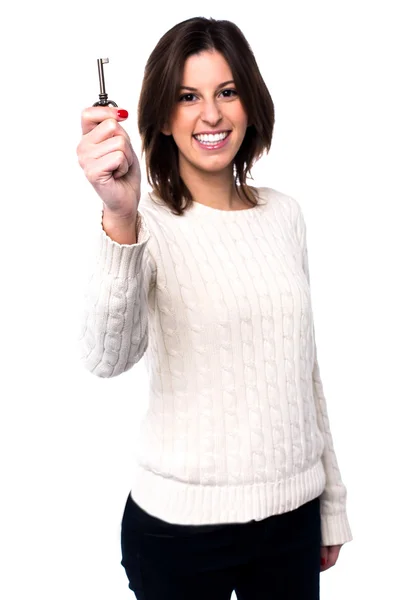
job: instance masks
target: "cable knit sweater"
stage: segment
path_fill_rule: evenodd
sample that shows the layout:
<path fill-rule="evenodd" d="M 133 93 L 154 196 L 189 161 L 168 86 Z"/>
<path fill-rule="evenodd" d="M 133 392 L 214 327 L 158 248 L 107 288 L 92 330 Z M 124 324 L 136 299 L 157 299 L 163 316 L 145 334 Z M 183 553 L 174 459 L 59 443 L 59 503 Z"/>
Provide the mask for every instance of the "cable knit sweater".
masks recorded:
<path fill-rule="evenodd" d="M 143 356 L 149 375 L 148 409 L 141 424 L 140 449 L 132 471 L 131 497 L 147 512 L 168 522 L 179 524 L 243 523 L 290 511 L 321 495 L 322 545 L 340 544 L 353 540 L 346 512 L 346 489 L 342 481 L 334 449 L 316 351 L 308 265 L 305 221 L 298 201 L 272 188 L 260 187 L 258 207 L 224 212 L 196 202 L 179 218 L 152 191 L 142 195 L 137 222 L 137 245 L 122 245 L 110 239 L 100 225 L 97 261 L 88 285 L 79 340 L 82 361 L 86 369 L 98 377 L 112 378 L 131 369 Z M 132 401 L 145 401 L 137 397 L 132 383 Z"/>

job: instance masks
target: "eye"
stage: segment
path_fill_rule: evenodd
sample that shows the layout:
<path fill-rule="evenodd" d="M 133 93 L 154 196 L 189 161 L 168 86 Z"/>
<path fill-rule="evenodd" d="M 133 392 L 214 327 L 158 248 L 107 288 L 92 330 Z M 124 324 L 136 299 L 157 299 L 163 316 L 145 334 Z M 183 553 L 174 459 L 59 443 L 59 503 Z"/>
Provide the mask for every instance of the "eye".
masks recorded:
<path fill-rule="evenodd" d="M 226 89 L 222 91 L 222 93 L 227 92 L 233 92 L 234 95 L 238 95 L 236 91 L 237 90 L 231 89 Z"/>
<path fill-rule="evenodd" d="M 191 101 L 183 100 L 191 97 L 195 97 L 196 96 L 192 93 L 188 93 L 179 97 L 178 102 L 180 102 L 184 101 L 184 103 L 191 102 Z M 237 96 L 238 95 L 235 89 L 225 89 L 220 92 L 221 94 L 225 94 L 226 92 L 230 92 Z M 223 96 L 226 98 L 233 97 L 231 96 Z"/>
<path fill-rule="evenodd" d="M 183 95 L 179 97 L 179 102 L 180 102 L 185 98 L 191 97 L 195 95 L 193 94 L 188 93 L 188 94 Z"/>

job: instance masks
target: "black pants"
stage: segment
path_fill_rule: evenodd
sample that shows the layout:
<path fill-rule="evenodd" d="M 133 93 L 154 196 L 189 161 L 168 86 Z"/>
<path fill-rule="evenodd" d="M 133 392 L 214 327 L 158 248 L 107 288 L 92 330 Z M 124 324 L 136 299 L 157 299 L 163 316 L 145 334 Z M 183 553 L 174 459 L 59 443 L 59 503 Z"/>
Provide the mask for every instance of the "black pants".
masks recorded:
<path fill-rule="evenodd" d="M 319 497 L 293 511 L 262 520 L 242 523 L 211 525 L 180 525 L 172 524 L 154 517 L 140 508 L 129 494 L 122 519 L 121 534 L 122 563 L 129 581 L 129 588 L 135 593 L 137 600 L 229 600 L 234 590 L 238 600 L 318 600 L 320 596 L 320 554 L 321 536 L 320 503 Z"/>

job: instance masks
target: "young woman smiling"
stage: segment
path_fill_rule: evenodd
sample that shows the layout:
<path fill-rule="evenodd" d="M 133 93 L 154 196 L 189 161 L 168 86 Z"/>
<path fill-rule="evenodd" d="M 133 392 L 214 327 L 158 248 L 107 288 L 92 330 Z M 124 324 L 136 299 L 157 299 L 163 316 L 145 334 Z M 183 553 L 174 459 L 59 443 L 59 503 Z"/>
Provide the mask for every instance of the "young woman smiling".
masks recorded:
<path fill-rule="evenodd" d="M 335 454 L 317 356 L 312 309 L 305 224 L 300 204 L 293 198 L 271 187 L 251 187 L 246 180 L 254 163 L 271 147 L 275 107 L 244 34 L 232 21 L 196 18 L 177 24 L 160 39 L 147 61 L 138 108 L 138 123 L 150 191 L 142 192 L 139 162 L 121 122 L 128 114 L 111 107 L 89 107 L 82 112 L 82 138 L 77 149 L 80 166 L 102 200 L 97 261 L 88 285 L 80 339 L 81 359 L 86 369 L 98 377 L 111 378 L 128 371 L 144 356 L 149 374 L 149 398 L 140 400 L 127 379 L 132 401 L 148 401 L 148 410 L 142 423 L 139 455 L 132 468 L 132 486 L 125 505 L 121 533 L 122 564 L 138 600 L 228 600 L 234 590 L 238 600 L 317 600 L 320 572 L 335 565 L 341 546 L 352 539 L 346 511 L 346 494 Z"/>

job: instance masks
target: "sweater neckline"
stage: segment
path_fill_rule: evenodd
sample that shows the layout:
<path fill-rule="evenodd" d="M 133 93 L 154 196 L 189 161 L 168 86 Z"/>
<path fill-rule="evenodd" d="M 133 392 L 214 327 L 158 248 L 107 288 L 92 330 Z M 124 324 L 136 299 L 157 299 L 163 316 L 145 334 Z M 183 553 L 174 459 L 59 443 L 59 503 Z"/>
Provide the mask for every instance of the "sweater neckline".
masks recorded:
<path fill-rule="evenodd" d="M 255 206 L 246 208 L 229 210 L 220 209 L 203 204 L 193 200 L 190 207 L 186 212 L 186 214 L 201 218 L 210 218 L 225 221 L 234 221 L 240 218 L 248 218 L 258 214 L 261 206 L 265 205 L 267 201 L 265 190 L 258 188 L 259 194 L 258 204 Z"/>
<path fill-rule="evenodd" d="M 238 209 L 226 209 L 228 210 L 223 209 L 219 209 L 215 207 L 212 207 L 208 205 L 205 205 L 196 201 L 192 200 L 192 204 L 196 205 L 199 207 L 203 207 L 201 208 L 197 208 L 197 210 L 201 210 L 205 209 L 207 210 L 211 210 L 223 213 L 232 212 L 236 212 L 234 213 L 241 212 L 247 210 L 255 210 L 253 209 L 257 207 L 255 206 L 251 206 L 246 208 Z"/>
<path fill-rule="evenodd" d="M 258 202 L 256 206 L 246 208 L 231 210 L 224 210 L 216 208 L 197 202 L 193 200 L 189 208 L 185 210 L 184 216 L 189 219 L 193 218 L 200 221 L 205 220 L 210 220 L 222 222 L 234 222 L 240 219 L 251 219 L 260 214 L 261 208 L 268 203 L 269 197 L 269 188 L 265 187 L 258 187 Z M 152 189 L 148 194 L 152 204 L 157 203 L 170 213 L 170 210 Z M 154 200 L 153 195 L 157 198 L 157 201 Z"/>

